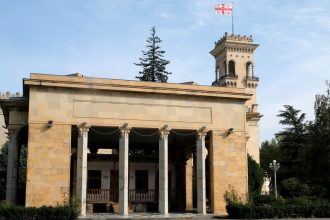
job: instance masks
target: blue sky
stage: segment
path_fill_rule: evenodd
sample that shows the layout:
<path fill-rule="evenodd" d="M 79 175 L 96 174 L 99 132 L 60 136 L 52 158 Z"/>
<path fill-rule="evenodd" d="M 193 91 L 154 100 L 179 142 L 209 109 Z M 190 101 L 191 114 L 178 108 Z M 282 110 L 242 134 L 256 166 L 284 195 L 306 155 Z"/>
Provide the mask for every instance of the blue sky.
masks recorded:
<path fill-rule="evenodd" d="M 134 79 L 140 68 L 132 64 L 138 61 L 152 26 L 156 26 L 157 33 L 163 41 L 161 46 L 166 52 L 165 57 L 171 61 L 168 70 L 172 72 L 168 82 L 194 81 L 203 85 L 210 85 L 214 78 L 214 59 L 209 53 L 218 39 L 231 30 L 231 17 L 214 14 L 214 5 L 222 1 L 206 0 L 178 0 L 166 1 L 138 0 L 24 0 L 0 0 L 0 91 L 22 91 L 22 78 L 28 78 L 30 73 L 42 73 L 65 74 L 79 72 L 85 75 L 105 78 Z M 253 35 L 254 41 L 260 45 L 255 54 L 255 72 L 260 78 L 258 93 L 259 110 L 264 116 L 261 121 L 261 140 L 270 139 L 280 128 L 276 115 L 283 105 L 289 104 L 307 113 L 307 119 L 313 119 L 313 103 L 315 94 L 325 92 L 325 81 L 330 79 L 330 0 L 235 0 L 234 4 L 235 22 L 235 33 L 243 35 Z"/>

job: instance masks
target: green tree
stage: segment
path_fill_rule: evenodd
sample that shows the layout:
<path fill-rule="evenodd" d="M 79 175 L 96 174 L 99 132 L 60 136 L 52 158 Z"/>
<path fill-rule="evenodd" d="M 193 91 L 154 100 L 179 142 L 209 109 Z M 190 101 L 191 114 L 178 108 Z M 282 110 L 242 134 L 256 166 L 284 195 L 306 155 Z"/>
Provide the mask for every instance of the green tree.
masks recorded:
<path fill-rule="evenodd" d="M 258 195 L 261 193 L 261 189 L 263 184 L 263 172 L 258 163 L 248 154 L 248 180 L 249 194 L 250 196 L 254 195 Z"/>
<path fill-rule="evenodd" d="M 327 89 L 325 94 L 316 95 L 314 105 L 314 113 L 315 117 L 314 121 L 310 122 L 308 126 L 308 142 L 305 157 L 305 164 L 309 164 L 306 167 L 307 173 L 306 177 L 314 189 L 321 189 L 321 193 L 324 192 L 324 188 L 326 188 L 328 192 L 328 198 L 330 198 L 330 85 L 327 81 Z M 318 194 L 318 192 L 314 192 L 314 194 Z"/>
<path fill-rule="evenodd" d="M 279 149 L 278 142 L 274 137 L 270 142 L 268 141 L 267 140 L 261 143 L 260 154 L 260 166 L 263 170 L 263 171 L 267 173 L 267 176 L 272 176 L 273 172 L 269 167 L 269 164 L 272 163 L 273 160 L 275 160 L 279 161 L 280 159 L 280 153 Z"/>
<path fill-rule="evenodd" d="M 8 146 L 8 142 L 6 142 L 2 147 L 0 151 L 0 201 L 3 200 L 5 200 L 6 194 L 6 184 L 7 168 L 7 164 Z"/>
<path fill-rule="evenodd" d="M 305 114 L 300 111 L 301 110 L 297 110 L 292 106 L 288 105 L 284 105 L 285 110 L 281 110 L 279 115 L 277 116 L 281 118 L 279 123 L 285 126 L 283 131 L 276 134 L 276 136 L 279 142 L 280 155 L 280 159 L 281 167 L 279 171 L 279 181 L 288 178 L 295 177 L 299 179 L 304 171 L 303 162 L 304 149 L 307 138 L 306 125 L 305 118 Z"/>
<path fill-rule="evenodd" d="M 140 76 L 136 76 L 136 78 L 142 80 L 140 81 L 162 82 L 167 82 L 168 78 L 168 75 L 172 73 L 167 71 L 166 70 L 166 66 L 171 62 L 163 58 L 165 51 L 161 50 L 160 46 L 158 45 L 160 44 L 162 40 L 156 35 L 156 31 L 155 27 L 151 27 L 151 35 L 147 40 L 147 51 L 142 51 L 143 55 L 143 57 L 138 59 L 141 61 L 138 63 L 134 63 L 135 65 L 140 66 L 142 67 L 142 71 L 139 71 Z"/>

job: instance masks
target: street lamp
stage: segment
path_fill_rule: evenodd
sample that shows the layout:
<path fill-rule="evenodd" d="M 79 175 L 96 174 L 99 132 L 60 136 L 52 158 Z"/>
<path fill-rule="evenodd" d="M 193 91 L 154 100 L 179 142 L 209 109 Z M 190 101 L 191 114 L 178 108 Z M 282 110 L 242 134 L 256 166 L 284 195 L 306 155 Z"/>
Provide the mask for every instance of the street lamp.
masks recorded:
<path fill-rule="evenodd" d="M 270 163 L 269 168 L 273 170 L 274 172 L 274 178 L 275 194 L 275 198 L 277 198 L 277 186 L 276 173 L 279 168 L 280 168 L 280 164 L 275 162 L 277 161 L 275 160 L 274 159 L 272 163 Z"/>

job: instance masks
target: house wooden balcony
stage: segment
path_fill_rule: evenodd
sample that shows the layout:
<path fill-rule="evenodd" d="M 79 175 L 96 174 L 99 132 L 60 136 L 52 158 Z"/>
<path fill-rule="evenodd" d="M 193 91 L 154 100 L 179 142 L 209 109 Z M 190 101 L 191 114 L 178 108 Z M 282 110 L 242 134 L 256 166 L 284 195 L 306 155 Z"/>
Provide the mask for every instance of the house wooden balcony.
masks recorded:
<path fill-rule="evenodd" d="M 110 189 L 88 189 L 87 192 L 87 198 L 86 196 L 87 203 L 99 203 L 118 202 L 119 197 L 118 196 L 118 191 L 116 192 Z M 158 190 L 153 189 L 143 190 L 134 190 L 130 189 L 128 195 L 128 199 L 130 203 L 157 203 L 158 201 Z M 180 192 L 183 190 L 169 190 L 169 194 L 168 196 L 169 202 L 176 202 L 183 201 L 183 196 Z"/>
<path fill-rule="evenodd" d="M 118 202 L 118 192 L 115 194 L 113 190 L 107 189 L 88 189 L 87 192 L 86 201 L 89 203 L 106 203 L 110 201 L 113 202 Z"/>

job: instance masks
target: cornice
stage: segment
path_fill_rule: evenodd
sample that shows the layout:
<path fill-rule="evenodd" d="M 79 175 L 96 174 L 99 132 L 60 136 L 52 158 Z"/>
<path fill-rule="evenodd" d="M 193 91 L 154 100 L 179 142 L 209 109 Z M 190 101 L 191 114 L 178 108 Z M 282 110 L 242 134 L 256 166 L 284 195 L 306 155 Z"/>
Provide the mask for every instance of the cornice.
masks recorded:
<path fill-rule="evenodd" d="M 192 85 L 169 83 L 142 82 L 138 81 L 120 80 L 81 77 L 59 76 L 54 75 L 36 74 L 31 74 L 31 79 L 24 79 L 24 85 L 29 87 L 33 86 L 38 87 L 48 87 L 67 88 L 87 90 L 97 90 L 125 92 L 144 93 L 155 94 L 178 95 L 201 97 L 226 98 L 245 100 L 249 100 L 253 95 L 245 92 L 244 89 L 236 88 L 226 88 L 207 86 Z"/>
<path fill-rule="evenodd" d="M 262 115 L 258 112 L 247 112 L 246 115 L 246 119 L 249 121 L 259 121 L 261 117 L 263 117 L 263 115 Z"/>

